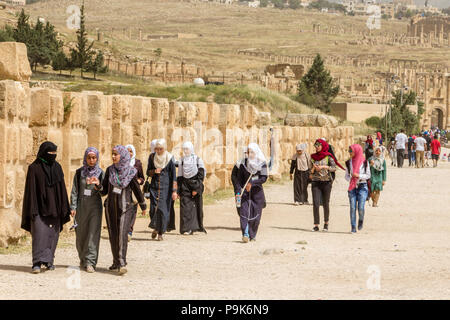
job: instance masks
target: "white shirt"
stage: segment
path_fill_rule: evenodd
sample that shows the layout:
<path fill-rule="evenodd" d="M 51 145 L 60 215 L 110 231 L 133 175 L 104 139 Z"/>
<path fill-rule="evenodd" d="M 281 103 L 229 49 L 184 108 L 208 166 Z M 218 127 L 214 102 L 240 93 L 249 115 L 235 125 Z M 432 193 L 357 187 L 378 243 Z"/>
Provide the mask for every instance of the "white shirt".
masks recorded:
<path fill-rule="evenodd" d="M 367 180 L 369 180 L 371 176 L 370 167 L 369 161 L 367 164 L 367 168 L 365 168 L 364 163 L 364 161 L 361 165 L 359 172 L 359 178 L 356 183 L 357 185 L 361 183 L 367 183 Z M 351 172 L 353 171 L 352 165 L 352 161 L 350 159 L 349 164 L 349 165 L 350 172 L 349 171 L 348 169 L 346 169 L 345 178 L 348 181 L 350 181 L 352 177 L 353 176 L 349 173 Z"/>
<path fill-rule="evenodd" d="M 426 143 L 426 140 L 422 137 L 418 137 L 415 139 L 416 151 L 424 151 L 424 147 Z"/>
<path fill-rule="evenodd" d="M 398 133 L 395 138 L 396 144 L 396 149 L 406 149 L 406 143 L 408 139 L 408 137 L 403 133 Z"/>

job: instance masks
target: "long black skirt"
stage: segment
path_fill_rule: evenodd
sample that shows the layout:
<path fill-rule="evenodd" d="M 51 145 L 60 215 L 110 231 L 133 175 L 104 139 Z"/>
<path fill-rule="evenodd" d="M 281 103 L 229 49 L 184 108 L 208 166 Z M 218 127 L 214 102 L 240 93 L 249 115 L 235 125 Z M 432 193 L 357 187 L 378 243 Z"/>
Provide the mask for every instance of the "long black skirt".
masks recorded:
<path fill-rule="evenodd" d="M 190 192 L 186 192 L 181 195 L 180 200 L 180 233 L 182 234 L 189 231 L 198 232 L 206 232 L 203 226 L 203 203 L 202 194 L 197 194 L 194 198 Z"/>
<path fill-rule="evenodd" d="M 53 265 L 54 261 L 55 253 L 59 237 L 60 230 L 60 226 L 59 219 L 48 218 L 37 215 L 31 223 L 32 247 L 32 259 L 33 265 L 41 263 L 47 263 Z"/>
<path fill-rule="evenodd" d="M 307 193 L 308 181 L 309 173 L 310 172 L 306 171 L 295 170 L 294 180 L 293 185 L 294 183 L 294 201 L 297 202 L 308 202 L 308 191 Z"/>

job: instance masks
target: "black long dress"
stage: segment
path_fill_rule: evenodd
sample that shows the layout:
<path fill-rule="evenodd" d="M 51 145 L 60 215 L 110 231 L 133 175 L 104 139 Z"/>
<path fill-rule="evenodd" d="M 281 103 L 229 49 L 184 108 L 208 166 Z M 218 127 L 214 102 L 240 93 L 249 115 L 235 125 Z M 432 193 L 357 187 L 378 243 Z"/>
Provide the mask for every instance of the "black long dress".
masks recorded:
<path fill-rule="evenodd" d="M 134 166 L 137 170 L 137 178 L 140 179 L 141 179 L 141 183 L 138 184 L 143 185 L 145 180 L 145 177 L 143 171 L 143 167 L 141 162 L 139 159 L 135 159 L 135 163 Z M 132 234 L 134 228 L 135 220 L 136 222 L 137 210 L 137 203 L 134 203 L 133 206 L 133 210 L 132 217 L 130 223 L 129 233 Z"/>
<path fill-rule="evenodd" d="M 150 217 L 151 221 L 149 227 L 156 230 L 160 236 L 161 235 L 168 231 L 175 230 L 174 219 L 174 202 L 172 199 L 173 187 L 173 183 L 176 182 L 176 171 L 173 157 L 159 175 L 155 173 L 156 167 L 154 163 L 154 153 L 152 153 L 149 158 L 148 164 L 147 175 L 151 177 L 150 190 Z"/>
<path fill-rule="evenodd" d="M 63 225 L 70 221 L 70 209 L 68 196 L 64 180 L 64 175 L 61 166 L 55 161 L 51 167 L 62 180 L 50 186 L 47 182 L 43 166 L 47 165 L 38 159 L 28 166 L 23 203 L 21 227 L 32 234 L 32 257 L 33 265 L 44 264 L 53 265 L 54 261 L 55 252 L 60 233 L 63 229 Z"/>
<path fill-rule="evenodd" d="M 202 196 L 204 191 L 204 187 L 203 182 L 205 174 L 205 170 L 203 168 L 199 168 L 197 174 L 189 179 L 182 176 L 177 176 L 178 189 L 178 193 L 180 197 L 180 233 L 182 234 L 189 231 L 196 232 L 206 232 L 203 225 L 203 200 Z M 193 191 L 197 192 L 196 196 L 192 196 Z"/>
<path fill-rule="evenodd" d="M 137 180 L 137 175 L 133 177 L 128 186 L 122 189 L 120 194 L 114 193 L 114 187 L 109 181 L 110 171 L 113 165 L 107 168 L 100 192 L 102 196 L 108 195 L 105 201 L 105 213 L 113 259 L 113 265 L 117 267 L 123 267 L 127 265 L 126 259 L 128 240 L 128 230 L 129 230 L 134 207 L 132 197 L 132 193 L 134 194 L 142 210 L 146 210 L 146 205 L 144 197 Z"/>
<path fill-rule="evenodd" d="M 255 239 L 259 226 L 263 209 L 266 205 L 265 194 L 264 196 L 263 184 L 267 181 L 268 175 L 267 164 L 264 164 L 261 170 L 254 174 L 250 180 L 251 186 L 250 192 L 247 192 L 244 188 L 241 201 L 241 207 L 238 209 L 240 217 L 240 223 L 243 236 L 249 234 L 250 239 Z M 247 158 L 244 163 L 240 165 L 234 173 L 235 175 L 232 179 L 235 194 L 240 193 L 246 182 L 249 178 L 251 174 L 247 170 L 245 166 L 247 165 Z"/>

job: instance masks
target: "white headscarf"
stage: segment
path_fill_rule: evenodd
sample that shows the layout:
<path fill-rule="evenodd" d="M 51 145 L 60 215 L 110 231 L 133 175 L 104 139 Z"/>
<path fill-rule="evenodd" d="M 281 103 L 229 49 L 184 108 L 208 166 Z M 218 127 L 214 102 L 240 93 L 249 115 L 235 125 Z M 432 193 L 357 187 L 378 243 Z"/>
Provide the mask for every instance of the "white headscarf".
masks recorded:
<path fill-rule="evenodd" d="M 236 167 L 238 167 L 239 168 L 241 164 L 244 164 L 246 159 L 247 159 L 248 155 L 248 153 L 247 155 L 248 150 L 247 146 L 245 146 L 241 148 L 241 155 L 240 153 L 239 159 L 236 163 Z"/>
<path fill-rule="evenodd" d="M 381 154 L 379 155 L 381 156 L 376 156 L 376 153 L 374 152 L 373 156 L 370 158 L 374 161 L 373 168 L 378 171 L 383 171 L 384 169 L 384 165 L 383 167 L 384 161 L 384 157 L 382 148 L 380 146 L 376 148 L 375 147 L 375 151 L 379 149 Z"/>
<path fill-rule="evenodd" d="M 150 144 L 151 152 L 152 153 L 156 152 L 155 151 L 156 141 L 157 143 L 158 139 L 155 139 L 151 141 L 151 146 Z"/>
<path fill-rule="evenodd" d="M 178 176 L 182 176 L 188 179 L 193 177 L 198 174 L 198 169 L 203 168 L 206 172 L 203 161 L 195 155 L 194 150 L 194 145 L 190 142 L 185 142 L 182 146 L 183 151 L 184 155 L 179 163 Z"/>
<path fill-rule="evenodd" d="M 165 139 L 158 139 L 155 144 L 155 147 L 160 147 L 164 148 L 164 152 L 163 155 L 158 155 L 158 153 L 155 153 L 154 162 L 155 167 L 158 168 L 164 169 L 168 164 L 173 157 L 172 154 L 167 151 L 167 144 Z"/>
<path fill-rule="evenodd" d="M 130 144 L 128 145 L 126 145 L 127 150 L 130 149 L 132 150 L 133 156 L 131 158 L 130 162 L 130 166 L 134 167 L 136 158 L 136 151 L 134 146 Z"/>
<path fill-rule="evenodd" d="M 266 159 L 258 144 L 254 143 L 250 143 L 248 146 L 248 155 L 246 168 L 248 172 L 252 174 L 256 174 L 257 172 L 262 170 L 262 168 L 266 163 Z"/>
<path fill-rule="evenodd" d="M 297 170 L 301 171 L 305 171 L 309 169 L 310 156 L 306 150 L 307 149 L 307 145 L 308 144 L 305 143 L 301 144 L 297 144 L 296 149 L 298 152 L 298 150 L 302 150 L 303 151 L 301 155 L 297 155 L 299 154 L 297 152 L 293 155 L 292 159 L 293 161 L 297 161 Z"/>

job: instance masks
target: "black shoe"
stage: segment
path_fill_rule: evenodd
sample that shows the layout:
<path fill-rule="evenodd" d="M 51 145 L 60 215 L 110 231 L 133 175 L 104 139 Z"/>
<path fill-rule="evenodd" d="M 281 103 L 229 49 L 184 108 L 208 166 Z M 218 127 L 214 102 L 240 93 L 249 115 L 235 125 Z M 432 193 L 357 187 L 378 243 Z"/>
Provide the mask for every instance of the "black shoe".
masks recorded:
<path fill-rule="evenodd" d="M 359 220 L 358 225 L 358 230 L 361 230 L 363 227 L 363 220 Z"/>
<path fill-rule="evenodd" d="M 316 226 L 311 230 L 314 232 L 320 231 L 319 230 L 319 228 L 320 227 Z"/>
<path fill-rule="evenodd" d="M 52 271 L 56 270 L 55 269 L 55 266 L 52 264 L 48 263 L 44 263 L 44 267 L 45 266 L 47 270 Z"/>
<path fill-rule="evenodd" d="M 110 269 L 108 270 L 113 271 L 118 271 L 119 270 L 119 266 L 118 266 L 114 264 L 108 268 Z"/>
<path fill-rule="evenodd" d="M 328 224 L 324 224 L 323 231 L 326 232 L 328 231 Z"/>

